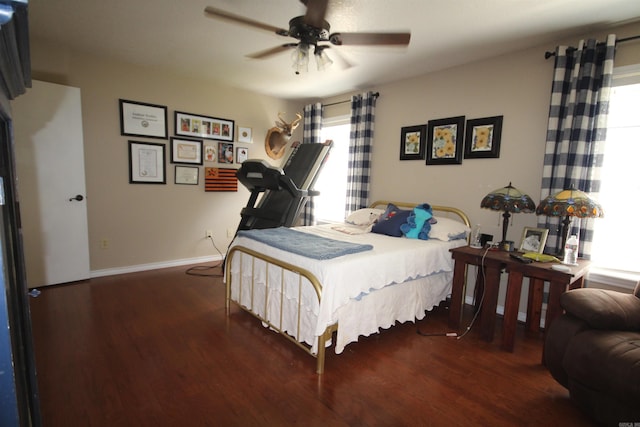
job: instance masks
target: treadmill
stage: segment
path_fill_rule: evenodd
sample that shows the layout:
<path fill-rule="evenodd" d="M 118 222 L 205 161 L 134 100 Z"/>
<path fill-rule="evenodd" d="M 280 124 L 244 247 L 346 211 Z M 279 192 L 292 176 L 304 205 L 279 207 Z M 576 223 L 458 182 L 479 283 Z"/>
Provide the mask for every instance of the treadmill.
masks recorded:
<path fill-rule="evenodd" d="M 328 140 L 324 143 L 317 143 L 299 144 L 294 147 L 282 168 L 270 166 L 265 160 L 245 160 L 237 173 L 237 178 L 251 193 L 248 203 L 241 211 L 241 220 L 237 230 L 259 229 L 294 226 L 298 220 L 300 214 L 308 199 L 320 193 L 312 189 L 315 182 L 332 146 L 332 141 Z"/>

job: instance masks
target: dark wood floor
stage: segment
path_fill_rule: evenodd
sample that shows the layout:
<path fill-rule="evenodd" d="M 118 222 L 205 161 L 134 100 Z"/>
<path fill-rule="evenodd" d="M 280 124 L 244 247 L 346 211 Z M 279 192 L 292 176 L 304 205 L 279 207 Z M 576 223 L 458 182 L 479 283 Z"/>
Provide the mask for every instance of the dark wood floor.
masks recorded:
<path fill-rule="evenodd" d="M 565 389 L 556 383 L 541 364 L 542 338 L 527 336 L 519 329 L 514 354 L 499 350 L 499 332 L 494 343 L 482 342 L 474 329 L 463 339 L 419 336 L 413 323 L 402 324 L 349 345 L 341 356 L 328 349 L 325 375 L 314 374 L 315 360 L 284 339 L 262 327 L 258 321 L 234 306 L 227 317 L 224 307 L 224 288 L 220 277 L 190 276 L 183 267 L 93 279 L 85 282 L 42 289 L 41 296 L 30 299 L 33 324 L 41 406 L 45 426 L 361 426 L 445 426 L 468 425 L 499 426 L 582 426 L 591 424 L 572 404 Z M 441 306 L 416 325 L 424 332 L 446 332 L 447 310 Z M 197 271 L 201 274 L 221 273 L 218 269 Z"/>

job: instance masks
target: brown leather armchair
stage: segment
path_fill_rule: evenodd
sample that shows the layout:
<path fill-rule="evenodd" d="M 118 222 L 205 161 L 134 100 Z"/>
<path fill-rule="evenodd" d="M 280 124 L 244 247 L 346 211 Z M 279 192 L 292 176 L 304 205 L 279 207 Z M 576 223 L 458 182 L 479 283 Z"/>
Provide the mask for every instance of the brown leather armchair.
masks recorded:
<path fill-rule="evenodd" d="M 571 398 L 579 407 L 599 424 L 618 426 L 624 423 L 640 423 L 640 281 L 632 294 L 600 289 L 586 288 L 571 290 L 561 295 L 561 305 L 566 312 L 551 324 L 546 336 L 544 355 L 545 364 L 554 378 L 569 390 Z"/>

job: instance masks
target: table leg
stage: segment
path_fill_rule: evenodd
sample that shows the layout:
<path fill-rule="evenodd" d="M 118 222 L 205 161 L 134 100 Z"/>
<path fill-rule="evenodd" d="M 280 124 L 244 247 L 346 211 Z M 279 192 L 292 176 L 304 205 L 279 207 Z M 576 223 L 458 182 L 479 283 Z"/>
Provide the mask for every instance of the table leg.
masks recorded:
<path fill-rule="evenodd" d="M 500 274 L 501 268 L 494 266 L 484 266 L 485 271 L 484 290 L 484 294 L 480 317 L 481 334 L 482 338 L 488 342 L 493 341 L 494 335 L 497 303 L 500 280 Z"/>
<path fill-rule="evenodd" d="M 567 287 L 566 283 L 562 282 L 555 281 L 551 281 L 549 287 L 549 296 L 547 304 L 547 310 L 545 320 L 545 335 L 552 322 L 562 313 L 562 309 L 560 303 L 560 298 L 561 294 L 565 292 Z"/>
<path fill-rule="evenodd" d="M 542 308 L 544 288 L 544 281 L 537 278 L 529 278 L 529 294 L 527 310 L 527 317 L 526 321 L 527 325 L 527 330 L 532 333 L 536 334 L 540 332 L 541 308 Z"/>
<path fill-rule="evenodd" d="M 452 284 L 452 291 L 449 312 L 449 327 L 459 331 L 462 319 L 464 299 L 464 296 L 466 288 L 465 277 L 466 263 L 461 261 L 456 260 L 454 263 L 454 272 Z"/>
<path fill-rule="evenodd" d="M 512 352 L 514 348 L 514 343 L 517 324 L 517 317 L 519 309 L 519 305 L 523 278 L 523 273 L 519 271 L 510 271 L 509 274 L 506 295 L 503 322 L 502 349 L 508 351 Z"/>

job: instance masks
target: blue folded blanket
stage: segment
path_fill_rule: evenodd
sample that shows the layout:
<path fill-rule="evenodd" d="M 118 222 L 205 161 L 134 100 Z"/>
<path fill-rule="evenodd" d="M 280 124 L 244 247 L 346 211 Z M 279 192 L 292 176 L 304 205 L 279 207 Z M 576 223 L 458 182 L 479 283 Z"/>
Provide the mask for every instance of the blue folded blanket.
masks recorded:
<path fill-rule="evenodd" d="M 290 228 L 282 227 L 277 228 L 245 230 L 238 231 L 238 236 L 246 237 L 269 245 L 276 248 L 314 259 L 321 260 L 326 260 L 350 254 L 371 250 L 374 246 L 367 244 L 358 244 L 331 239 L 315 235 L 294 230 Z"/>

